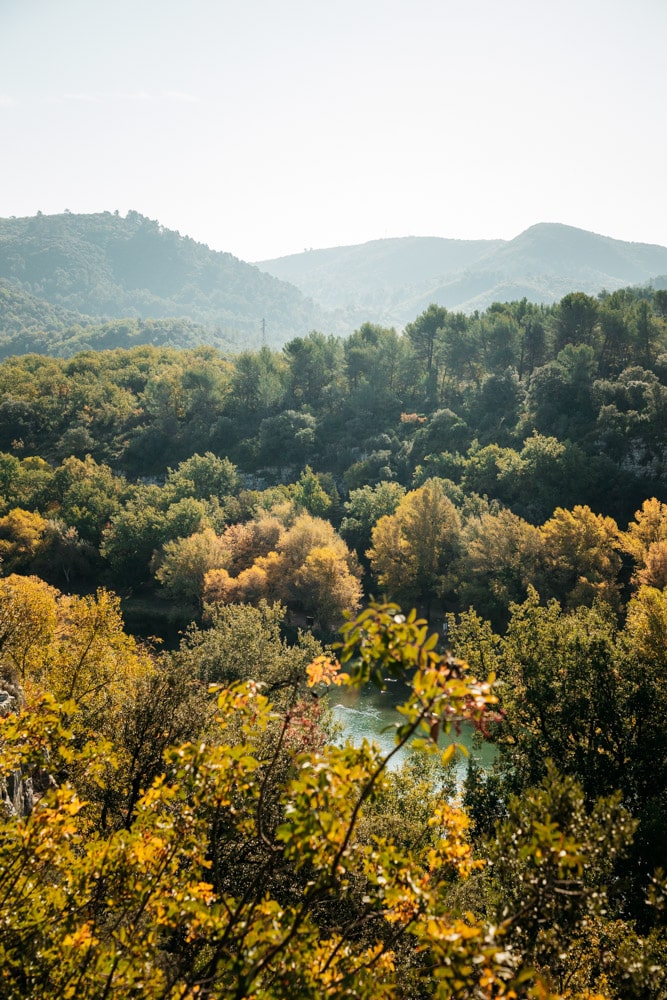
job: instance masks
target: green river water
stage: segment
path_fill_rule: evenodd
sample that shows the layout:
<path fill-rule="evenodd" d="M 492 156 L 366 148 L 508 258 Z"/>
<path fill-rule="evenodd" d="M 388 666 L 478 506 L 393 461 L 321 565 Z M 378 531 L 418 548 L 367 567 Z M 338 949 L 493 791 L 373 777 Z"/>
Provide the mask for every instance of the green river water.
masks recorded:
<path fill-rule="evenodd" d="M 408 690 L 401 682 L 390 682 L 383 692 L 369 686 L 361 691 L 355 688 L 333 688 L 328 696 L 335 719 L 342 728 L 341 742 L 347 739 L 358 746 L 364 739 L 378 743 L 385 754 L 394 747 L 395 725 L 405 720 L 396 710 L 396 706 L 406 700 Z M 474 728 L 469 724 L 463 724 L 459 735 L 453 732 L 440 738 L 443 750 L 449 742 L 454 741 L 465 746 L 469 753 L 485 768 L 490 767 L 496 752 L 493 744 L 473 740 Z M 468 758 L 459 752 L 456 758 L 457 780 L 460 785 L 466 774 Z M 407 746 L 393 758 L 392 765 L 398 768 L 410 751 Z"/>

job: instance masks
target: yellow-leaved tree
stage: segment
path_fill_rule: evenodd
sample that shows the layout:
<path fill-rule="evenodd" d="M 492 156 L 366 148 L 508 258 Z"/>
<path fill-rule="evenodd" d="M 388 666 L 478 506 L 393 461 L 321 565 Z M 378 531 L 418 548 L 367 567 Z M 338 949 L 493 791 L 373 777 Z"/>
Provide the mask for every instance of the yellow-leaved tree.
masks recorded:
<path fill-rule="evenodd" d="M 203 604 L 259 603 L 263 599 L 282 602 L 290 608 L 297 608 L 316 618 L 323 629 L 342 621 L 344 613 L 357 611 L 361 598 L 360 571 L 356 557 L 329 522 L 305 512 L 295 516 L 289 527 L 282 527 L 276 517 L 262 518 L 257 522 L 228 529 L 222 539 L 233 547 L 229 568 L 211 568 L 205 573 L 203 583 Z M 249 561 L 252 552 L 255 561 Z"/>
<path fill-rule="evenodd" d="M 383 591 L 393 598 L 428 603 L 449 588 L 452 563 L 459 555 L 460 533 L 461 527 L 458 512 L 437 479 L 432 479 L 416 490 L 410 492 L 401 499 L 394 514 L 381 517 L 372 532 L 372 546 L 368 553 L 374 575 Z"/>
<path fill-rule="evenodd" d="M 417 736 L 417 751 L 448 762 L 456 748 L 439 749 L 433 732 L 468 720 L 479 726 L 494 708 L 493 677 L 474 677 L 463 662 L 439 650 L 425 623 L 391 605 L 372 605 L 344 626 L 338 659 L 320 652 L 305 670 L 315 695 L 331 684 L 411 679 L 392 750 L 383 755 L 374 744 L 308 747 L 293 738 L 303 723 L 296 702 L 271 705 L 254 679 L 218 689 L 216 721 L 206 736 L 166 747 L 160 771 L 138 789 L 125 823 L 108 828 L 91 820 L 91 806 L 80 791 L 105 782 L 106 762 L 118 747 L 89 729 L 85 740 L 74 703 L 59 705 L 51 696 L 33 697 L 26 711 L 0 719 L 0 758 L 5 769 L 27 775 L 47 769 L 57 778 L 26 816 L 0 814 L 0 994 L 8 1000 L 38 996 L 43 1000 L 124 1000 L 135 995 L 155 1000 L 235 999 L 240 1000 L 371 1000 L 425 995 L 440 1000 L 491 1000 L 532 996 L 592 1000 L 605 977 L 589 962 L 579 992 L 523 967 L 521 921 L 536 933 L 527 942 L 536 958 L 557 948 L 562 916 L 573 934 L 583 927 L 599 894 L 586 884 L 587 823 L 576 789 L 554 784 L 511 805 L 495 865 L 498 871 L 509 868 L 508 881 L 495 889 L 501 916 L 488 921 L 466 905 L 465 884 L 483 874 L 484 861 L 473 856 L 465 813 L 426 782 L 419 784 L 420 802 L 406 796 L 390 770 L 399 753 Z M 411 808 L 409 836 L 387 836 L 381 822 L 383 805 L 398 789 Z M 103 657 L 98 635 L 120 648 L 112 629 L 90 630 L 90 621 L 77 648 Z M 606 815 L 618 826 L 624 817 L 617 802 L 598 815 L 594 829 L 598 855 L 604 850 Z M 568 802 L 577 805 L 575 824 L 569 820 Z"/>
<path fill-rule="evenodd" d="M 463 814 L 444 800 L 435 800 L 421 844 L 412 850 L 378 836 L 359 836 L 365 812 L 390 781 L 389 760 L 417 733 L 438 753 L 429 736 L 434 718 L 480 718 L 494 701 L 488 682 L 469 677 L 460 663 L 438 653 L 422 622 L 401 616 L 396 608 L 373 607 L 347 626 L 340 654 L 356 684 L 371 676 L 414 676 L 393 752 L 384 758 L 376 747 L 328 747 L 298 754 L 273 788 L 275 761 L 282 745 L 288 746 L 296 719 L 290 710 L 279 721 L 273 747 L 262 738 L 276 715 L 256 683 L 237 684 L 219 692 L 215 738 L 176 746 L 165 752 L 163 773 L 138 797 L 129 826 L 106 833 L 90 826 L 85 802 L 67 779 L 44 795 L 29 816 L 0 819 L 0 991 L 7 1000 L 24 997 L 124 1000 L 135 993 L 153 1000 L 202 997 L 277 998 L 398 997 L 397 948 L 410 939 L 428 955 L 428 976 L 437 996 L 511 996 L 518 960 L 503 950 L 497 930 L 443 908 L 447 886 L 475 869 Z M 45 698 L 22 715 L 10 715 L 0 724 L 0 743 L 5 766 L 25 771 L 46 766 L 61 774 L 76 761 L 75 773 L 90 785 L 99 779 L 110 746 L 94 737 L 82 745 L 67 725 L 77 710 Z M 340 666 L 323 655 L 308 668 L 313 686 L 340 680 Z"/>
<path fill-rule="evenodd" d="M 577 505 L 571 511 L 559 507 L 540 529 L 543 541 L 543 557 L 546 572 L 542 581 L 541 591 L 562 601 L 571 607 L 592 603 L 598 597 L 613 606 L 618 605 L 621 539 L 619 529 L 613 518 L 596 514 L 586 505 Z"/>
<path fill-rule="evenodd" d="M 661 589 L 667 586 L 667 504 L 663 503 L 655 498 L 645 500 L 642 506 L 635 514 L 635 520 L 629 523 L 627 531 L 620 536 L 624 550 L 630 554 L 636 563 L 634 582 L 638 584 Z"/>

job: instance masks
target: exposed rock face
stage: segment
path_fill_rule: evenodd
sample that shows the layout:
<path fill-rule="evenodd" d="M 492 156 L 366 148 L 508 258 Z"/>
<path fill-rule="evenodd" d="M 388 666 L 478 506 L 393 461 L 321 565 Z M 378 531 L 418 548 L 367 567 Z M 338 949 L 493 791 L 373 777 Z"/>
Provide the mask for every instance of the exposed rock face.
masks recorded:
<path fill-rule="evenodd" d="M 32 776 L 25 777 L 19 770 L 14 770 L 7 775 L 0 775 L 0 809 L 6 817 L 21 817 L 31 814 L 34 804 L 34 793 Z M 23 703 L 23 692 L 18 684 L 7 678 L 0 676 L 0 716 L 6 716 L 12 712 L 17 712 Z"/>
<path fill-rule="evenodd" d="M 8 777 L 0 777 L 0 808 L 8 818 L 15 816 L 19 818 L 31 814 L 34 804 L 34 794 L 32 778 L 23 776 L 19 770 L 13 770 Z"/>
<path fill-rule="evenodd" d="M 4 687 L 0 687 L 0 717 L 4 717 L 10 713 L 17 710 L 18 706 L 16 697 L 13 695 Z"/>

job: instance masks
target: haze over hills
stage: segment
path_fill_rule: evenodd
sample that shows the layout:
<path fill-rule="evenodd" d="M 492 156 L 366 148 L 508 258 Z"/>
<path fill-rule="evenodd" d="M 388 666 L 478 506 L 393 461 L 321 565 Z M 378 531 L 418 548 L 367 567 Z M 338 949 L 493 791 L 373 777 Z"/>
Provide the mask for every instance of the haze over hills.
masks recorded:
<path fill-rule="evenodd" d="M 373 241 L 361 245 L 309 251 L 253 265 L 213 250 L 132 211 L 126 217 L 106 212 L 90 215 L 65 214 L 0 220 L 0 356 L 34 351 L 68 356 L 81 349 L 152 344 L 189 348 L 206 343 L 231 352 L 257 348 L 264 342 L 275 348 L 312 330 L 345 336 L 366 321 L 403 327 L 434 302 L 456 311 L 482 310 L 495 301 L 527 300 L 551 304 L 573 290 L 595 295 L 601 291 L 654 282 L 658 288 L 666 285 L 667 251 L 665 247 L 620 241 L 564 225 L 540 223 L 510 241 L 406 237 Z"/>
<path fill-rule="evenodd" d="M 133 211 L 125 217 L 106 212 L 89 215 L 64 214 L 0 220 L 0 276 L 34 298 L 61 309 L 103 319 L 131 317 L 138 319 L 180 317 L 205 326 L 200 339 L 237 349 L 260 346 L 263 336 L 271 347 L 316 328 L 343 333 L 342 325 L 294 287 L 229 254 L 214 251 Z"/>
<path fill-rule="evenodd" d="M 643 284 L 667 272 L 667 247 L 621 241 L 565 225 L 543 223 L 531 227 L 511 241 L 492 240 L 468 241 L 413 237 L 372 241 L 367 244 L 314 251 L 257 263 L 260 268 L 289 281 L 328 309 L 348 309 L 366 313 L 366 319 L 402 326 L 420 314 L 432 301 L 463 313 L 485 308 L 493 302 L 526 299 L 535 302 L 552 303 L 571 291 L 583 291 L 592 295 L 630 285 Z"/>

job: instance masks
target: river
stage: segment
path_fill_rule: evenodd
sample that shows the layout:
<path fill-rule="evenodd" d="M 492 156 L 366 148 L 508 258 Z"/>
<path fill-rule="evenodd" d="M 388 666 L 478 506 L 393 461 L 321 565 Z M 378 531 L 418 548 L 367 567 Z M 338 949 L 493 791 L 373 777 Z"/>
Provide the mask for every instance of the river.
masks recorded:
<path fill-rule="evenodd" d="M 400 682 L 389 682 L 385 690 L 380 691 L 368 684 L 363 690 L 347 687 L 332 688 L 328 698 L 335 719 L 341 727 L 341 742 L 348 738 L 353 744 L 360 745 L 364 738 L 378 743 L 383 752 L 387 753 L 394 747 L 395 725 L 404 720 L 395 707 L 405 701 L 408 694 L 408 688 Z M 473 738 L 475 730 L 470 723 L 462 724 L 460 735 L 453 732 L 440 738 L 440 743 L 443 749 L 452 741 L 462 744 L 485 770 L 492 765 L 496 750 L 493 744 Z M 460 786 L 466 775 L 468 757 L 459 751 L 456 756 L 456 770 L 457 782 Z M 400 751 L 392 761 L 393 767 L 399 767 L 410 751 L 409 746 Z"/>

